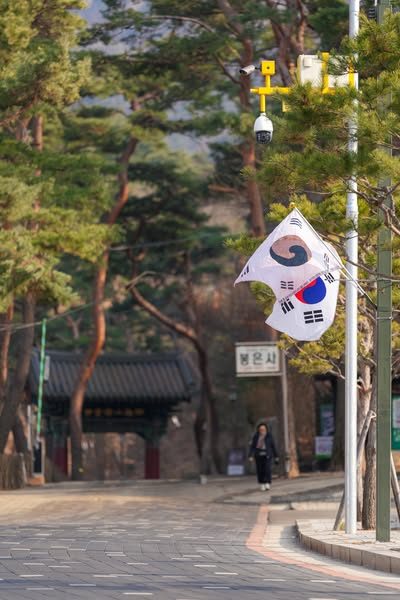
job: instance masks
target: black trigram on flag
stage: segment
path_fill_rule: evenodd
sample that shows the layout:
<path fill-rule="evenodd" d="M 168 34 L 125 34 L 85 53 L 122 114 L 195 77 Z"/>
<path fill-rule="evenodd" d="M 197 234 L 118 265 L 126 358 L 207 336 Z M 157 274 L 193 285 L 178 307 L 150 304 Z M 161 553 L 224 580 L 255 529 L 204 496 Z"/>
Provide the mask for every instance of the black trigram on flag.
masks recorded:
<path fill-rule="evenodd" d="M 247 265 L 245 269 L 243 271 L 241 275 L 241 277 L 242 277 L 248 274 L 249 272 L 249 265 Z"/>
<path fill-rule="evenodd" d="M 280 303 L 283 313 L 286 314 L 295 308 L 290 300 L 284 300 L 280 302 Z"/>
<path fill-rule="evenodd" d="M 334 276 L 329 272 L 324 275 L 324 279 L 329 283 L 333 283 L 335 280 Z"/>
<path fill-rule="evenodd" d="M 324 255 L 324 262 L 327 268 L 328 267 L 329 269 L 330 260 L 329 256 L 326 252 Z"/>
<path fill-rule="evenodd" d="M 281 281 L 280 284 L 281 289 L 294 290 L 294 281 Z"/>
<path fill-rule="evenodd" d="M 304 316 L 305 324 L 311 324 L 320 322 L 324 322 L 322 310 L 318 309 L 316 310 L 306 311 L 304 312 Z"/>
<path fill-rule="evenodd" d="M 300 219 L 296 217 L 292 217 L 289 222 L 289 224 L 298 226 L 298 227 L 302 228 L 302 223 Z"/>

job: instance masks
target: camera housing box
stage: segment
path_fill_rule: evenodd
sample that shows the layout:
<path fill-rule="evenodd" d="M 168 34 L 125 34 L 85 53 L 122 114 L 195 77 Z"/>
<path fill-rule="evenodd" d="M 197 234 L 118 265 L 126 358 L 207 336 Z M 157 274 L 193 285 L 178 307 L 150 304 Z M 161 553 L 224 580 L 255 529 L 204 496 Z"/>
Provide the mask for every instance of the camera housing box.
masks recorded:
<path fill-rule="evenodd" d="M 297 63 L 297 74 L 299 83 L 304 84 L 308 82 L 312 84 L 312 86 L 318 88 L 322 86 L 323 82 L 323 62 L 318 55 L 299 55 Z M 328 75 L 329 88 L 342 87 L 348 86 L 350 82 L 349 75 L 350 74 L 346 73 L 345 74 L 336 76 L 331 74 Z"/>

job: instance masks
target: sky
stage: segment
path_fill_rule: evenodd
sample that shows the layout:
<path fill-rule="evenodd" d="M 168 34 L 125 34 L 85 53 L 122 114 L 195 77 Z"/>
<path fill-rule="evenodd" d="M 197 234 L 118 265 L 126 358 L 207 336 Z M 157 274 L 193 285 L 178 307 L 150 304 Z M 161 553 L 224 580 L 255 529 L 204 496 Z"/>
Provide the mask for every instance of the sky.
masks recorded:
<path fill-rule="evenodd" d="M 101 0 L 86 0 L 87 8 L 82 11 L 82 15 L 87 19 L 89 23 L 91 23 L 99 21 L 101 17 L 100 11 L 102 7 L 102 3 Z"/>

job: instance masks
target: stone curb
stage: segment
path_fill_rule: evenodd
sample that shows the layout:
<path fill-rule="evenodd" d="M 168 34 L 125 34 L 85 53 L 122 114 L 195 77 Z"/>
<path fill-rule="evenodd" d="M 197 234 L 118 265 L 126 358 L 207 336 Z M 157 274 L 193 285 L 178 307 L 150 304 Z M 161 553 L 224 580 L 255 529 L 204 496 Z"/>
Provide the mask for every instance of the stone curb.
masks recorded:
<path fill-rule="evenodd" d="M 314 510 L 318 511 L 322 510 L 324 511 L 329 510 L 336 511 L 339 506 L 339 502 L 325 501 L 315 501 L 311 500 L 312 501 L 291 502 L 289 504 L 290 510 L 303 511 L 307 511 Z"/>
<path fill-rule="evenodd" d="M 296 521 L 296 527 L 299 541 L 302 547 L 306 549 L 337 560 L 357 566 L 361 566 L 370 569 L 400 575 L 400 551 L 398 556 L 393 552 L 385 550 L 380 551 L 355 547 L 351 544 L 341 544 L 333 541 L 329 541 L 310 533 L 306 530 L 302 529 L 303 526 L 301 521 Z"/>

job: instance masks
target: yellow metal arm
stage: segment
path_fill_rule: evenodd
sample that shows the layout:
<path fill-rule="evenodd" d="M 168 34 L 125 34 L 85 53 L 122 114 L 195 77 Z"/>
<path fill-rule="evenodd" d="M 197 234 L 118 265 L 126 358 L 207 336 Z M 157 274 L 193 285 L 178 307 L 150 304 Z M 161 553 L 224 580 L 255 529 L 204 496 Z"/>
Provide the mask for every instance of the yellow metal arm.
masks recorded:
<path fill-rule="evenodd" d="M 275 60 L 265 60 L 261 61 L 260 70 L 265 80 L 264 86 L 250 89 L 250 92 L 259 95 L 260 109 L 261 113 L 266 112 L 267 100 L 267 96 L 278 94 L 284 95 L 290 93 L 291 87 L 271 86 L 271 77 L 276 73 Z M 337 87 L 330 87 L 329 82 L 328 64 L 330 56 L 328 52 L 324 52 L 320 54 L 322 61 L 322 94 L 330 94 L 335 93 Z M 355 72 L 350 70 L 348 82 L 350 86 L 355 87 Z M 283 108 L 284 110 L 284 102 L 282 102 Z"/>
<path fill-rule="evenodd" d="M 249 90 L 253 93 L 256 93 L 262 95 L 283 94 L 287 94 L 290 92 L 291 88 L 287 87 L 273 86 L 275 87 L 266 87 L 252 88 Z"/>
<path fill-rule="evenodd" d="M 290 92 L 290 88 L 287 87 L 271 86 L 271 78 L 275 73 L 275 61 L 271 60 L 267 61 L 261 61 L 260 70 L 265 79 L 265 86 L 256 88 L 251 88 L 250 91 L 252 93 L 258 94 L 260 102 L 260 113 L 266 112 L 266 97 L 270 95 L 277 94 L 287 94 Z"/>

